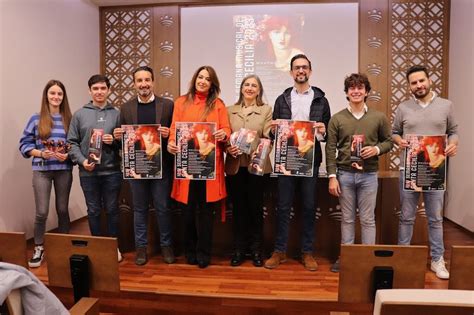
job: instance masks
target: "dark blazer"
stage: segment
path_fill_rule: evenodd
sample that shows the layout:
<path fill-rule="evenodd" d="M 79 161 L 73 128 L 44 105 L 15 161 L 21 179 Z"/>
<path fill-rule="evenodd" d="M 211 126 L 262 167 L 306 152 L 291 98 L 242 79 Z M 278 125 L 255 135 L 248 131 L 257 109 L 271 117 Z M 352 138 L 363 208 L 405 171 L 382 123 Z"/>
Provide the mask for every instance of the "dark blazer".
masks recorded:
<path fill-rule="evenodd" d="M 325 97 L 325 93 L 320 89 L 313 86 L 314 96 L 310 108 L 310 121 L 321 122 L 325 124 L 327 130 L 328 125 L 331 115 L 328 101 Z M 284 119 L 291 120 L 291 92 L 294 87 L 290 87 L 283 92 L 277 99 L 273 111 L 273 120 L 280 119 Z M 318 168 L 322 160 L 322 154 L 320 142 L 316 140 L 314 155 L 315 153 L 314 166 Z"/>
<path fill-rule="evenodd" d="M 163 126 L 170 127 L 172 119 L 173 113 L 174 103 L 170 100 L 165 98 L 159 97 L 155 95 L 155 109 L 156 114 L 155 123 Z M 138 101 L 137 96 L 129 101 L 121 105 L 120 110 L 120 125 L 134 125 L 138 124 Z M 163 174 L 167 173 L 171 173 L 173 169 L 173 156 L 167 151 L 167 147 L 168 139 L 162 138 L 163 170 Z"/>

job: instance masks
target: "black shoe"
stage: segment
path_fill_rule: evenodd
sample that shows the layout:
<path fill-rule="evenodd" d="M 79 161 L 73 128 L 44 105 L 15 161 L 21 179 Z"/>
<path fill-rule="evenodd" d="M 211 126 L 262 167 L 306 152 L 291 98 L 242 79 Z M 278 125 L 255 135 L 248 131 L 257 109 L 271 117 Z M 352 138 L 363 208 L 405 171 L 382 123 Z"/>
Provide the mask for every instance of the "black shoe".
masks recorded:
<path fill-rule="evenodd" d="M 252 261 L 254 266 L 257 267 L 262 267 L 263 265 L 263 259 L 261 254 L 259 253 L 254 253 L 252 256 Z"/>
<path fill-rule="evenodd" d="M 185 254 L 187 264 L 192 265 L 197 265 L 198 263 L 197 259 L 195 254 Z"/>
<path fill-rule="evenodd" d="M 206 259 L 200 259 L 199 261 L 198 259 L 198 264 L 199 268 L 203 269 L 208 267 L 208 266 L 210 263 L 210 261 Z"/>
<path fill-rule="evenodd" d="M 243 254 L 241 252 L 237 251 L 233 253 L 230 263 L 230 265 L 236 267 L 234 266 L 239 266 L 244 262 L 245 258 Z"/>
<path fill-rule="evenodd" d="M 176 260 L 175 256 L 174 255 L 173 250 L 171 246 L 164 246 L 161 248 L 162 258 L 163 256 L 163 261 L 168 264 L 173 264 Z"/>
<path fill-rule="evenodd" d="M 145 247 L 138 247 L 136 251 L 135 264 L 141 266 L 141 265 L 145 265 L 147 262 L 147 248 Z"/>

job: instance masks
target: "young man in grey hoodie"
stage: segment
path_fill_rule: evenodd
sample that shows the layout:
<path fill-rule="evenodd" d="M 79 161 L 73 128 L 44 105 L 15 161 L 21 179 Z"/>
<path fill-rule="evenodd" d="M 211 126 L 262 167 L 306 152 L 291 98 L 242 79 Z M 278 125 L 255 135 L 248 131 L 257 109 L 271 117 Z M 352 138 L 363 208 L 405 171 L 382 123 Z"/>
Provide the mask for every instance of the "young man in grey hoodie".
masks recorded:
<path fill-rule="evenodd" d="M 97 74 L 92 76 L 88 82 L 89 92 L 93 100 L 73 114 L 68 133 L 67 140 L 71 147 L 69 154 L 72 161 L 79 165 L 80 182 L 86 201 L 90 231 L 93 236 L 102 236 L 117 237 L 119 212 L 118 205 L 118 198 L 121 187 L 122 178 L 119 153 L 120 143 L 113 138 L 113 130 L 120 126 L 120 111 L 107 101 L 110 91 L 110 81 L 106 76 Z M 100 214 L 103 206 L 106 210 L 107 218 L 107 231 L 101 231 Z M 94 153 L 100 152 L 100 160 L 95 159 L 99 156 L 94 157 L 90 149 L 91 144 L 102 141 L 101 149 Z M 99 137 L 91 140 L 91 135 L 98 132 Z M 122 259 L 120 252 L 118 252 L 118 261 Z"/>

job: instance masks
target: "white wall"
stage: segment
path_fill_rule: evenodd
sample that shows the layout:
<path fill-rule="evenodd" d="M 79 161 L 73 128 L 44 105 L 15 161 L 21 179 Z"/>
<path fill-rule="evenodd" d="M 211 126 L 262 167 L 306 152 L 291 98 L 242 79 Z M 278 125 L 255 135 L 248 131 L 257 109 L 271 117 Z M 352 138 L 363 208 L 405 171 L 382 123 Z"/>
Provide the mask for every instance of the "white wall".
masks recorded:
<path fill-rule="evenodd" d="M 65 85 L 73 112 L 90 100 L 87 90 L 87 79 L 99 71 L 99 9 L 87 0 L 0 0 L 0 32 L 1 36 L 0 61 L 0 146 L 2 150 L 0 157 L 0 173 L 1 177 L 0 190 L 0 231 L 26 231 L 28 237 L 32 237 L 35 210 L 31 178 L 31 160 L 22 158 L 18 150 L 18 141 L 27 122 L 32 113 L 39 111 L 42 90 L 48 80 L 53 78 L 61 80 Z M 79 180 L 76 169 L 70 201 L 70 214 L 72 220 L 82 217 L 86 214 L 83 195 L 79 185 Z M 57 220 L 53 196 L 47 228 L 51 229 L 57 226 Z"/>
<path fill-rule="evenodd" d="M 474 51 L 474 26 L 472 17 L 474 16 L 474 2 L 470 0 L 451 0 L 450 32 L 449 75 L 449 98 L 454 102 L 456 118 L 459 124 L 460 145 L 457 156 L 450 160 L 449 169 L 447 203 L 445 213 L 446 217 L 469 230 L 474 232 L 474 148 L 474 130 L 473 126 L 474 112 L 474 106 L 472 100 L 472 91 L 474 84 L 474 65 L 473 61 Z"/>

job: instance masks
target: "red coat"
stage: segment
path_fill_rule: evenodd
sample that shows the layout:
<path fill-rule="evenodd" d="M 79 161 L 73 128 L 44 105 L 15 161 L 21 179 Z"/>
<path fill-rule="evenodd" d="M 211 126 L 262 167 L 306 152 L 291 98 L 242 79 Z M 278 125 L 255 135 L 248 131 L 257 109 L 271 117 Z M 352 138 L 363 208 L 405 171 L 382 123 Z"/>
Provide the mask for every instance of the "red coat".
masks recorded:
<path fill-rule="evenodd" d="M 205 97 L 197 95 L 193 103 L 189 105 L 185 104 L 186 96 L 181 96 L 175 101 L 174 110 L 170 132 L 169 141 L 176 142 L 176 135 L 175 122 L 199 122 L 203 121 L 201 118 L 205 108 Z M 225 184 L 224 167 L 224 142 L 218 142 L 216 149 L 216 180 L 206 180 L 206 202 L 212 202 L 219 201 L 227 196 Z M 204 122 L 215 122 L 217 125 L 217 130 L 222 129 L 226 132 L 227 140 L 230 136 L 231 130 L 226 108 L 223 102 L 217 98 L 214 109 L 207 116 Z M 174 179 L 172 188 L 171 197 L 179 202 L 187 204 L 188 200 L 190 180 L 184 179 Z"/>

